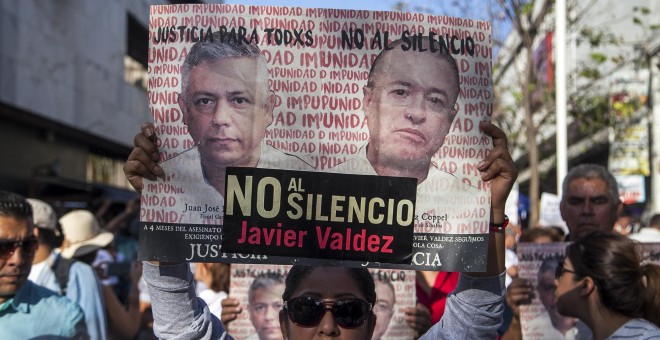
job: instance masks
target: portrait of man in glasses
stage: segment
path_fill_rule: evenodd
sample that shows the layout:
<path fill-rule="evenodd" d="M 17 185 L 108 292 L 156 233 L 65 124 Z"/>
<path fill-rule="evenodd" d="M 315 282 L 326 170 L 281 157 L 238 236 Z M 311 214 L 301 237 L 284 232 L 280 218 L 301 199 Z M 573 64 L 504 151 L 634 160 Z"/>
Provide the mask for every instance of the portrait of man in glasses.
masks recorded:
<path fill-rule="evenodd" d="M 576 324 L 576 319 L 560 315 L 555 304 L 555 292 L 556 286 L 555 281 L 556 277 L 560 277 L 564 272 L 563 262 L 555 259 L 547 259 L 542 262 L 537 274 L 537 282 L 536 291 L 538 294 L 538 298 L 543 307 L 542 312 L 533 319 L 529 320 L 526 329 L 540 331 L 548 338 L 557 339 L 571 339 L 576 338 L 578 331 Z"/>

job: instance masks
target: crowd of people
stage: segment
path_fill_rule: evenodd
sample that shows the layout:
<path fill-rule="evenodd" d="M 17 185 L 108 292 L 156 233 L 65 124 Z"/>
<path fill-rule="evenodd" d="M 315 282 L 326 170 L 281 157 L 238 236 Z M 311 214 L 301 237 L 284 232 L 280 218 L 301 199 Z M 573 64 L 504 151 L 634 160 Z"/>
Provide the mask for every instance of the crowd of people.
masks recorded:
<path fill-rule="evenodd" d="M 535 286 L 529 278 L 518 277 L 516 257 L 509 257 L 507 274 L 513 277 L 507 286 L 506 303 L 508 317 L 500 331 L 503 339 L 523 339 L 520 306 L 531 304 L 536 297 L 541 302 L 545 310 L 543 319 L 551 320 L 548 337 L 555 339 L 603 339 L 624 336 L 631 338 L 652 338 L 651 334 L 656 334 L 660 309 L 658 265 L 652 264 L 642 256 L 642 250 L 634 244 L 641 242 L 659 242 L 654 236 L 658 229 L 660 214 L 652 215 L 648 224 L 637 233 L 620 233 L 624 228 L 615 228 L 620 223 L 624 208 L 619 196 L 618 185 L 613 175 L 600 165 L 582 164 L 571 168 L 563 182 L 560 212 L 568 230 L 566 235 L 560 227 L 549 226 L 526 229 L 522 233 L 510 232 L 507 252 L 515 254 L 516 244 L 567 242 L 565 261 L 550 258 L 541 264 Z M 568 291 L 566 287 L 577 287 L 579 283 L 590 288 L 581 292 L 576 290 Z"/>
<path fill-rule="evenodd" d="M 123 211 L 108 218 L 104 204 L 95 210 L 73 210 L 59 217 L 47 202 L 4 191 L 0 192 L 0 339 L 56 338 L 93 339 L 232 339 L 225 326 L 246 310 L 261 339 L 373 339 L 383 335 L 379 323 L 390 317 L 387 285 L 378 287 L 368 270 L 337 266 L 293 266 L 285 278 L 264 277 L 254 281 L 245 307 L 230 295 L 229 264 L 189 263 L 136 262 L 136 244 L 121 236 L 135 218 L 138 202 L 130 202 Z M 522 339 L 520 308 L 538 295 L 557 333 L 549 337 L 570 339 L 660 339 L 660 266 L 643 260 L 634 240 L 657 241 L 660 217 L 653 217 L 648 227 L 629 237 L 614 233 L 623 209 L 615 179 L 604 167 L 588 164 L 573 167 L 564 180 L 560 209 L 569 233 L 553 228 L 531 228 L 517 235 L 504 213 L 506 200 L 518 175 L 503 130 L 483 121 L 478 127 L 492 139 L 493 148 L 477 166 L 483 180 L 490 184 L 490 230 L 485 273 L 416 272 L 417 305 L 405 309 L 405 322 L 420 339 Z M 266 85 L 267 68 L 256 45 L 233 46 L 201 42 L 191 49 L 183 68 L 182 93 L 179 104 L 195 146 L 183 156 L 160 165 L 153 126 L 147 124 L 135 139 L 135 146 L 123 170 L 138 193 L 144 189 L 143 179 L 156 180 L 168 169 L 194 164 L 200 178 L 197 198 L 223 200 L 225 171 L 228 166 L 270 167 L 295 170 L 308 169 L 304 161 L 273 149 L 262 142 L 267 127 L 272 121 L 273 97 Z M 419 179 L 418 191 L 430 190 L 424 185 L 433 177 L 453 177 L 440 171 L 431 160 L 442 144 L 455 116 L 459 83 L 456 62 L 445 55 L 420 52 L 415 63 L 395 50 L 378 55 L 364 90 L 365 115 L 369 117 L 370 139 L 357 156 L 342 165 L 347 173 L 413 177 Z M 515 242 L 547 243 L 569 241 L 563 261 L 548 261 L 540 267 L 537 286 L 518 276 L 515 265 L 506 266 L 505 258 L 515 262 Z M 416 68 L 417 62 L 432 67 Z"/>
<path fill-rule="evenodd" d="M 73 210 L 58 218 L 49 203 L 8 192 L 0 193 L 0 337 L 5 338 L 29 338 L 42 333 L 55 337 L 88 339 L 130 339 L 171 338 L 197 339 L 230 338 L 223 325 L 233 321 L 243 309 L 229 291 L 229 265 L 216 263 L 174 264 L 144 263 L 144 268 L 136 261 L 120 279 L 107 270 L 124 256 L 116 250 L 114 233 L 103 227 L 93 212 L 85 210 Z M 559 228 L 529 228 L 516 237 L 516 232 L 494 232 L 488 258 L 504 260 L 504 238 L 514 238 L 519 243 L 548 243 L 569 241 L 564 261 L 543 261 L 536 286 L 492 260 L 488 272 L 482 274 L 417 272 L 418 306 L 406 310 L 408 324 L 422 338 L 485 338 L 522 339 L 520 307 L 538 296 L 557 332 L 548 337 L 571 339 L 612 339 L 621 336 L 638 339 L 651 339 L 660 334 L 660 266 L 644 261 L 636 247 L 638 237 L 619 235 L 614 229 L 620 202 L 615 190 L 617 184 L 603 167 L 589 164 L 574 167 L 565 179 L 561 210 L 570 232 L 565 236 Z M 378 288 L 368 271 L 341 267 L 314 267 L 294 266 L 285 279 L 264 277 L 253 282 L 246 310 L 254 324 L 263 325 L 258 339 L 310 339 L 319 334 L 334 338 L 363 339 L 380 338 L 376 322 L 382 316 L 375 308 L 380 295 L 387 296 L 387 287 Z M 652 235 L 660 218 L 656 214 L 638 235 Z M 438 279 L 448 292 L 434 297 L 427 294 L 429 285 L 438 286 Z M 508 193 L 508 180 L 492 194 L 503 198 L 498 189 Z M 507 273 L 513 277 L 505 292 L 504 277 Z M 126 215 L 134 217 L 134 204 L 129 203 Z M 273 331 L 272 318 L 277 318 L 279 330 Z M 513 316 L 508 320 L 502 315 L 508 312 Z M 502 202 L 496 199 L 494 209 Z M 642 241 L 655 242 L 652 237 Z M 35 327 L 23 327 L 28 322 Z M 49 313 L 55 309 L 63 313 Z M 145 281 L 140 281 L 144 270 Z"/>

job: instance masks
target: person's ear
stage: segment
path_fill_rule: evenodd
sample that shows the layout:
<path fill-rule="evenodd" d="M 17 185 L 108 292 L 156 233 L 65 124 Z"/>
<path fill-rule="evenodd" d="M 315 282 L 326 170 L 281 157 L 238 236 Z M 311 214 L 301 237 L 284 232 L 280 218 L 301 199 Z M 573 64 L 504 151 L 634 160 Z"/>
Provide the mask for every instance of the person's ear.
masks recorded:
<path fill-rule="evenodd" d="M 369 110 L 368 110 L 372 100 L 373 90 L 371 87 L 365 85 L 363 88 L 363 109 L 365 117 L 367 117 L 369 112 Z"/>
<path fill-rule="evenodd" d="M 274 91 L 270 90 L 270 93 L 264 105 L 264 114 L 266 115 L 265 126 L 267 127 L 271 125 L 273 121 L 274 117 L 273 118 L 273 113 L 276 101 L 276 97 Z"/>
<path fill-rule="evenodd" d="M 596 291 L 596 286 L 595 282 L 593 278 L 587 276 L 587 277 L 583 278 L 581 283 L 579 284 L 579 288 L 580 296 L 585 297 L 587 297 Z"/>
<path fill-rule="evenodd" d="M 288 326 L 288 319 L 286 315 L 285 309 L 281 309 L 279 313 L 279 320 L 281 332 L 283 336 L 284 339 L 288 339 L 288 331 L 289 333 Z"/>

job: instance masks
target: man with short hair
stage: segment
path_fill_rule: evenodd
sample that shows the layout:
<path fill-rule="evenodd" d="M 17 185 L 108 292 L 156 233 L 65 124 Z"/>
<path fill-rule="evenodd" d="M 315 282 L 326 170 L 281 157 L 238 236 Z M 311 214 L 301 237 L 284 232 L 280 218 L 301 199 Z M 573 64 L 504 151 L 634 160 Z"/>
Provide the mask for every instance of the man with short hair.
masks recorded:
<path fill-rule="evenodd" d="M 203 208 L 206 203 L 213 204 L 221 213 L 224 202 L 226 167 L 252 167 L 297 170 L 312 170 L 311 166 L 300 159 L 276 149 L 263 141 L 267 127 L 273 122 L 273 109 L 275 105 L 275 96 L 269 88 L 267 63 L 258 46 L 223 38 L 219 32 L 215 32 L 212 40 L 196 42 L 189 51 L 182 67 L 181 82 L 181 94 L 178 99 L 178 104 L 183 116 L 183 120 L 194 143 L 193 147 L 157 165 L 159 155 L 155 143 L 154 127 L 150 124 L 145 125 L 134 141 L 135 146 L 124 168 L 131 185 L 139 191 L 152 195 L 163 195 L 147 184 L 143 189 L 142 176 L 153 181 L 159 176 L 169 176 L 168 184 L 181 187 L 183 192 L 177 196 L 177 211 L 183 212 L 180 222 L 222 224 L 222 218 L 213 213 L 202 219 L 194 208 Z M 144 215 L 142 221 L 155 220 Z"/>
<path fill-rule="evenodd" d="M 526 328 L 543 332 L 545 337 L 549 339 L 574 339 L 577 332 L 576 325 L 576 319 L 560 315 L 555 304 L 555 289 L 556 291 L 555 276 L 556 269 L 561 263 L 555 259 L 547 259 L 542 262 L 537 275 L 537 285 L 536 290 L 539 299 L 544 308 L 538 316 L 527 323 Z"/>
<path fill-rule="evenodd" d="M 480 208 L 479 202 L 488 202 L 487 194 L 440 166 L 434 158 L 441 148 L 457 115 L 457 103 L 460 87 L 458 66 L 453 56 L 445 51 L 434 51 L 429 48 L 430 40 L 422 39 L 425 49 L 419 51 L 403 50 L 403 40 L 396 40 L 376 57 L 369 72 L 367 83 L 363 89 L 363 107 L 369 133 L 368 143 L 360 148 L 358 154 L 332 168 L 332 172 L 416 178 L 418 182 L 416 205 L 416 232 L 421 232 L 423 228 L 427 228 L 426 232 L 436 232 L 443 229 L 436 221 L 430 222 L 426 218 L 448 215 L 450 221 L 455 222 L 465 211 Z M 455 229 L 444 233 L 458 234 L 463 233 Z"/>
<path fill-rule="evenodd" d="M 567 225 L 569 232 L 566 240 L 574 240 L 596 230 L 607 232 L 611 232 L 623 208 L 619 195 L 617 182 L 613 175 L 602 166 L 594 164 L 582 164 L 572 168 L 567 174 L 563 181 L 560 208 L 561 215 Z"/>
<path fill-rule="evenodd" d="M 389 176 L 417 178 L 418 183 L 422 183 L 429 177 L 440 171 L 432 159 L 443 144 L 457 113 L 456 104 L 459 93 L 459 77 L 457 64 L 451 54 L 438 51 L 405 51 L 401 48 L 403 41 L 397 40 L 381 52 L 374 61 L 368 76 L 367 84 L 363 89 L 363 104 L 369 132 L 369 140 L 358 156 L 333 168 L 334 171 Z M 424 43 L 428 49 L 429 40 L 425 38 Z"/>
<path fill-rule="evenodd" d="M 28 279 L 36 284 L 49 289 L 63 296 L 63 288 L 68 287 L 68 282 L 60 284 L 54 270 L 66 261 L 61 261 L 59 253 L 52 250 L 61 246 L 62 240 L 62 235 L 57 226 L 57 217 L 55 212 L 49 204 L 43 201 L 31 198 L 26 199 L 31 206 L 33 213 L 34 232 L 39 242 L 39 244 L 32 263 L 32 267 Z"/>
<path fill-rule="evenodd" d="M 264 273 L 254 278 L 248 290 L 248 304 L 247 308 L 250 319 L 255 329 L 257 334 L 247 339 L 272 340 L 282 340 L 282 335 L 279 320 L 279 313 L 283 306 L 282 295 L 284 291 L 284 281 L 280 276 L 268 273 Z"/>
<path fill-rule="evenodd" d="M 618 192 L 618 185 L 613 175 L 602 166 L 595 164 L 581 164 L 570 169 L 562 183 L 562 196 L 560 204 L 561 215 L 567 225 L 569 233 L 566 237 L 567 241 L 574 240 L 597 230 L 611 233 L 623 207 Z M 529 280 L 518 278 L 507 289 L 507 302 L 517 309 L 521 305 L 530 303 L 529 296 L 533 295 L 534 288 Z M 519 322 L 506 331 L 503 339 L 520 339 L 522 335 Z M 583 322 L 576 322 L 578 339 L 586 339 L 591 336 L 591 332 Z"/>
<path fill-rule="evenodd" d="M 22 196 L 10 192 L 0 191 L 0 339 L 64 338 L 71 339 L 87 339 L 88 336 L 83 312 L 79 306 L 70 300 L 32 282 L 28 278 L 31 269 L 33 258 L 38 247 L 38 241 L 33 233 L 32 210 L 30 205 Z"/>

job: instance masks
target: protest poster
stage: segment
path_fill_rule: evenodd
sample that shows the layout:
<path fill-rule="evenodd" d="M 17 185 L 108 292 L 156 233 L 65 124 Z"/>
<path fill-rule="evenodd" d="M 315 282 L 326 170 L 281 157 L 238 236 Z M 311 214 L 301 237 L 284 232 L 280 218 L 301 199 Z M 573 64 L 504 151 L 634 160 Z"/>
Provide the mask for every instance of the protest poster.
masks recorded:
<path fill-rule="evenodd" d="M 278 315 L 283 305 L 282 296 L 284 285 L 290 266 L 275 265 L 231 264 L 231 272 L 229 297 L 239 300 L 244 311 L 238 315 L 237 319 L 228 324 L 228 332 L 237 339 L 282 339 Z M 415 272 L 406 270 L 380 269 L 369 269 L 376 285 L 377 299 L 372 311 L 378 316 L 372 340 L 407 340 L 413 338 L 413 331 L 406 325 L 404 310 L 409 307 L 414 307 L 416 299 L 415 292 Z"/>
<path fill-rule="evenodd" d="M 566 339 L 573 338 L 577 334 L 576 319 L 561 316 L 557 311 L 554 300 L 555 288 L 555 270 L 563 261 L 568 242 L 539 244 L 535 243 L 519 243 L 516 250 L 519 259 L 518 270 L 519 277 L 529 280 L 534 288 L 534 298 L 530 304 L 520 305 L 520 318 L 523 339 L 529 340 L 536 339 Z"/>
<path fill-rule="evenodd" d="M 145 181 L 141 204 L 140 258 L 166 261 L 288 263 L 320 264 L 330 260 L 299 258 L 264 253 L 267 249 L 254 245 L 248 253 L 224 253 L 221 249 L 224 228 L 241 228 L 241 225 L 224 225 L 226 177 L 231 167 L 251 167 L 267 178 L 273 169 L 334 174 L 340 177 L 322 191 L 327 203 L 339 188 L 349 187 L 362 180 L 355 175 L 406 177 L 417 179 L 411 253 L 407 264 L 367 257 L 340 259 L 344 265 L 366 265 L 371 267 L 461 271 L 485 271 L 489 223 L 490 189 L 475 166 L 492 149 L 492 140 L 478 130 L 479 121 L 489 121 L 492 111 L 490 23 L 436 15 L 408 13 L 211 4 L 152 6 L 149 27 L 149 103 L 154 121 L 164 177 L 154 181 Z M 257 55 L 253 57 L 235 57 L 206 61 L 203 46 L 215 43 L 238 46 L 228 55 Z M 311 233 L 326 221 L 310 219 Z M 379 197 L 383 192 L 372 191 L 369 198 Z M 379 212 L 389 214 L 386 205 Z M 196 62 L 185 67 L 186 59 Z M 346 227 L 365 229 L 348 223 Z"/>

